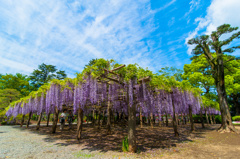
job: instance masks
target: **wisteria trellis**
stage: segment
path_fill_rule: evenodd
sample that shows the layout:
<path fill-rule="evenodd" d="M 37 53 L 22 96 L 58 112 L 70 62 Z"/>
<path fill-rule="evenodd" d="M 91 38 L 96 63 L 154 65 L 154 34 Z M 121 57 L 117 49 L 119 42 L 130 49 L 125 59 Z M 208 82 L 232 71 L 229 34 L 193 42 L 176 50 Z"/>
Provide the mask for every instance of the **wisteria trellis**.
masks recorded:
<path fill-rule="evenodd" d="M 193 114 L 198 114 L 201 107 L 201 103 L 200 96 L 195 97 L 192 92 L 188 91 L 183 91 L 178 88 L 172 88 L 172 92 L 170 94 L 168 91 L 155 89 L 154 90 L 147 88 L 146 83 L 138 84 L 137 86 L 133 86 L 132 81 L 126 82 L 125 81 L 124 86 L 114 82 L 108 85 L 103 82 L 99 82 L 89 74 L 84 80 L 84 82 L 80 82 L 76 85 L 68 81 L 65 86 L 56 83 L 52 83 L 50 87 L 46 92 L 41 94 L 41 96 L 37 96 L 34 98 L 30 97 L 28 101 L 20 102 L 16 103 L 14 107 L 10 107 L 6 114 L 8 116 L 12 115 L 15 117 L 19 114 L 25 115 L 31 112 L 39 114 L 43 112 L 47 113 L 54 113 L 54 107 L 61 111 L 63 105 L 68 106 L 73 106 L 74 113 L 76 114 L 78 108 L 82 108 L 85 114 L 89 113 L 95 107 L 90 107 L 93 105 L 97 105 L 102 104 L 108 100 L 110 100 L 113 106 L 114 112 L 123 112 L 127 115 L 127 104 L 126 100 L 119 100 L 119 92 L 122 92 L 121 96 L 125 99 L 127 98 L 126 93 L 123 93 L 128 91 L 129 106 L 133 106 L 133 99 L 134 93 L 137 97 L 137 102 L 138 109 L 138 114 L 141 107 L 142 111 L 142 114 L 146 116 L 151 113 L 154 115 L 173 114 L 172 102 L 174 102 L 176 114 L 185 114 L 189 113 L 189 107 L 192 107 Z M 208 109 L 209 113 L 216 114 L 220 112 L 212 108 Z"/>

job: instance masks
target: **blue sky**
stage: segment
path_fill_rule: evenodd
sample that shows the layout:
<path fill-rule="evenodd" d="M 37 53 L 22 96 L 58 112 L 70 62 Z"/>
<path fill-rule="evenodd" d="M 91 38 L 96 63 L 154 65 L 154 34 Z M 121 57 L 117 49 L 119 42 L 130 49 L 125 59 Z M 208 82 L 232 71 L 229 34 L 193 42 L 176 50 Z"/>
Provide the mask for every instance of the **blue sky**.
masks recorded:
<path fill-rule="evenodd" d="M 155 72 L 166 66 L 173 66 L 182 69 L 184 64 L 190 63 L 191 52 L 192 46 L 187 46 L 187 41 L 191 38 L 203 33 L 208 34 L 218 26 L 224 23 L 229 23 L 233 26 L 240 26 L 240 18 L 239 14 L 240 0 L 234 0 L 144 0 L 65 0 L 61 1 L 57 0 L 53 0 L 49 1 L 45 0 L 37 1 L 39 0 L 0 0 L 0 73 L 17 73 L 30 74 L 39 64 L 43 63 L 55 65 L 58 69 L 65 70 L 69 77 L 74 77 L 75 72 L 80 72 L 88 61 L 94 58 L 98 58 L 115 59 L 117 62 L 127 64 L 132 63 L 136 63 L 145 68 L 147 67 Z M 240 52 L 236 52 L 235 55 L 240 55 Z"/>

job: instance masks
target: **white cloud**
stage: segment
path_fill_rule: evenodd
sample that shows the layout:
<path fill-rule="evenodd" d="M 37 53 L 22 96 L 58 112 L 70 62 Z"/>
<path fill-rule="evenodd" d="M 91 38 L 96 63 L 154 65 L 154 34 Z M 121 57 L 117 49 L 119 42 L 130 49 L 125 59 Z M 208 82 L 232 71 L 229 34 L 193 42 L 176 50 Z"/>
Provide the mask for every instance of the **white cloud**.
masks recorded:
<path fill-rule="evenodd" d="M 152 59 L 146 53 L 149 46 L 141 40 L 145 38 L 155 29 L 153 23 L 154 13 L 151 9 L 149 0 L 134 1 L 122 0 L 91 1 L 75 0 L 68 3 L 63 1 L 53 0 L 50 1 L 44 0 L 39 1 L 25 0 L 20 1 L 16 0 L 11 1 L 2 1 L 0 7 L 0 60 L 1 73 L 5 73 L 9 72 L 14 73 L 18 72 L 25 73 L 29 73 L 41 63 L 45 63 L 55 65 L 62 70 L 66 70 L 71 77 L 74 72 L 80 71 L 87 62 L 93 58 L 112 58 L 121 62 L 127 59 L 129 63 L 140 63 L 151 64 Z M 176 1 L 171 0 L 170 5 Z M 144 58 L 144 62 L 140 61 Z"/>
<path fill-rule="evenodd" d="M 171 1 L 160 8 L 155 11 L 160 11 L 166 9 L 167 8 L 176 2 L 176 0 L 171 0 Z"/>
<path fill-rule="evenodd" d="M 188 41 L 188 40 L 198 35 L 199 31 L 203 30 L 204 29 L 206 34 L 210 34 L 212 31 L 216 30 L 217 27 L 225 23 L 235 27 L 238 26 L 240 26 L 240 16 L 238 16 L 240 12 L 239 10 L 240 2 L 239 0 L 213 0 L 211 4 L 208 8 L 207 11 L 207 15 L 203 18 L 198 18 L 195 20 L 198 24 L 197 28 L 192 32 L 190 32 L 188 37 L 186 38 L 185 43 L 186 45 Z M 190 56 L 191 52 L 191 50 L 195 47 L 193 46 L 189 46 L 188 44 L 188 53 Z"/>
<path fill-rule="evenodd" d="M 173 25 L 175 22 L 175 17 L 172 17 L 171 20 L 168 21 L 168 25 L 169 27 Z"/>
<path fill-rule="evenodd" d="M 201 0 L 191 0 L 189 4 L 190 4 L 190 10 L 186 13 L 185 13 L 184 17 L 188 16 L 193 10 L 198 8 L 200 4 Z"/>

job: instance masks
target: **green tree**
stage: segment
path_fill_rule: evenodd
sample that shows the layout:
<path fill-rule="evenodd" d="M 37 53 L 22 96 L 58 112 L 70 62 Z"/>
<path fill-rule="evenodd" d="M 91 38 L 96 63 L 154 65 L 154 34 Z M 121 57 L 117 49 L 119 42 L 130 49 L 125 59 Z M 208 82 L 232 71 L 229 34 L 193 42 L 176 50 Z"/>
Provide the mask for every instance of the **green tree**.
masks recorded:
<path fill-rule="evenodd" d="M 84 69 L 88 67 L 88 66 L 92 66 L 98 61 L 97 57 L 96 59 L 91 59 L 87 65 L 85 65 Z"/>
<path fill-rule="evenodd" d="M 19 74 L 21 73 L 16 73 L 16 75 L 11 74 L 1 75 L 0 78 L 0 89 L 15 89 L 21 93 L 23 95 L 21 96 L 26 96 L 30 93 L 32 89 L 30 85 L 29 84 L 29 80 L 30 80 L 27 75 Z"/>
<path fill-rule="evenodd" d="M 227 95 L 225 87 L 224 70 L 225 65 L 223 59 L 224 52 L 225 53 L 231 53 L 235 51 L 235 49 L 240 48 L 240 46 L 235 46 L 227 48 L 223 50 L 223 47 L 227 47 L 227 45 L 231 44 L 232 41 L 237 38 L 240 38 L 240 32 L 235 33 L 230 36 L 230 37 L 226 39 L 221 41 L 220 38 L 223 34 L 230 33 L 237 30 L 239 28 L 235 27 L 231 27 L 229 24 L 225 24 L 218 27 L 217 30 L 212 32 L 211 37 L 207 35 L 203 35 L 192 39 L 187 42 L 192 45 L 196 45 L 192 52 L 196 57 L 203 54 L 207 60 L 208 64 L 211 66 L 212 76 L 214 79 L 215 85 L 217 89 L 222 120 L 222 124 L 219 130 L 220 131 L 224 131 L 228 132 L 231 130 L 236 132 L 236 130 L 233 125 L 232 122 L 231 116 L 229 111 L 229 107 L 227 101 Z M 212 52 L 211 51 L 215 52 L 216 56 L 214 57 Z"/>
<path fill-rule="evenodd" d="M 29 77 L 30 77 L 31 83 L 34 86 L 35 90 L 36 90 L 45 83 L 47 83 L 51 81 L 53 79 L 57 79 L 61 80 L 67 77 L 67 74 L 66 76 L 65 71 L 58 70 L 57 71 L 56 66 L 51 65 L 47 65 L 43 63 L 44 64 L 39 65 L 38 68 L 39 69 L 34 70 Z"/>
<path fill-rule="evenodd" d="M 159 69 L 159 74 L 168 78 L 172 77 L 173 76 L 177 81 L 181 81 L 183 80 L 182 78 L 183 70 L 175 68 L 176 67 L 164 67 L 163 69 L 162 67 L 160 71 Z"/>
<path fill-rule="evenodd" d="M 232 57 L 236 59 L 227 63 L 226 68 L 227 66 L 225 78 L 226 82 L 226 90 L 228 97 L 228 101 L 233 104 L 232 105 L 231 109 L 234 113 L 236 115 L 240 115 L 240 102 L 239 104 L 240 96 L 240 59 L 239 61 L 236 57 Z"/>
<path fill-rule="evenodd" d="M 5 108 L 9 106 L 10 103 L 17 100 L 22 96 L 20 92 L 15 89 L 0 89 L 0 112 L 4 111 Z M 1 112 L 0 114 L 2 114 Z"/>

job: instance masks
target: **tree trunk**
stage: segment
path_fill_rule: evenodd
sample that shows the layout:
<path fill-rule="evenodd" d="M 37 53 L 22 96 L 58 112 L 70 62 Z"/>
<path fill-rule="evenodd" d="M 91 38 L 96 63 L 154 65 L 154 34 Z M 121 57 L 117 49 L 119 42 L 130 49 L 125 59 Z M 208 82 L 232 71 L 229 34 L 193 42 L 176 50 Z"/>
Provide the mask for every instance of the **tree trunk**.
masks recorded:
<path fill-rule="evenodd" d="M 157 124 L 156 123 L 156 119 L 154 114 L 153 116 L 153 125 Z"/>
<path fill-rule="evenodd" d="M 103 118 L 102 125 L 106 124 L 105 123 L 105 109 L 103 112 Z"/>
<path fill-rule="evenodd" d="M 83 111 L 80 107 L 78 110 L 77 128 L 77 138 L 80 143 L 82 129 L 83 123 Z"/>
<path fill-rule="evenodd" d="M 26 127 L 28 128 L 29 126 L 32 114 L 32 111 L 31 113 L 30 111 L 29 116 Z"/>
<path fill-rule="evenodd" d="M 182 112 L 181 115 L 182 125 L 184 125 L 184 117 Z"/>
<path fill-rule="evenodd" d="M 140 127 L 143 128 L 143 123 L 142 112 L 142 108 L 140 106 L 140 115 L 139 113 L 140 121 Z"/>
<path fill-rule="evenodd" d="M 151 124 L 150 120 L 151 122 L 150 114 L 148 114 L 148 119 L 147 117 L 148 121 L 148 126 L 152 125 Z"/>
<path fill-rule="evenodd" d="M 50 112 L 47 117 L 47 128 L 49 126 L 50 114 Z"/>
<path fill-rule="evenodd" d="M 159 127 L 163 126 L 162 125 L 161 119 L 161 115 L 159 114 L 158 120 L 159 124 Z"/>
<path fill-rule="evenodd" d="M 222 54 L 223 53 L 219 52 L 216 54 L 218 55 L 217 62 L 217 66 L 216 70 L 217 74 L 217 78 L 215 78 L 215 81 L 218 94 L 219 100 L 220 112 L 221 110 L 222 123 L 221 127 L 219 129 L 220 132 L 228 132 L 233 131 L 238 133 L 238 132 L 235 128 L 232 123 L 232 121 L 229 109 L 227 102 L 226 90 L 225 89 L 224 72 L 224 67 Z"/>
<path fill-rule="evenodd" d="M 189 114 L 191 126 L 191 131 L 194 131 L 195 130 L 194 123 L 192 115 L 192 106 L 189 105 Z"/>
<path fill-rule="evenodd" d="M 213 123 L 216 124 L 215 115 L 213 113 Z"/>
<path fill-rule="evenodd" d="M 40 124 L 42 117 L 42 113 L 40 113 L 37 124 L 36 130 L 39 130 L 40 126 Z"/>
<path fill-rule="evenodd" d="M 201 106 L 200 113 L 201 122 L 202 124 L 202 128 L 205 128 L 204 123 L 202 112 L 202 108 Z"/>
<path fill-rule="evenodd" d="M 172 100 L 173 114 L 173 118 L 172 123 L 173 121 L 173 126 L 175 137 L 179 137 L 178 129 L 177 125 L 177 121 L 175 111 L 175 106 L 174 101 L 172 96 Z"/>
<path fill-rule="evenodd" d="M 111 105 L 110 100 L 108 100 L 107 107 L 107 134 L 111 134 Z"/>
<path fill-rule="evenodd" d="M 176 124 L 179 125 L 178 114 L 175 114 Z"/>
<path fill-rule="evenodd" d="M 128 138 L 129 148 L 129 152 L 135 153 L 137 149 L 136 140 L 136 97 L 134 93 L 134 88 L 133 90 L 133 102 L 132 106 L 130 106 L 129 101 L 129 91 L 127 91 L 127 96 L 128 100 L 127 98 L 128 106 Z M 133 88 L 137 82 L 137 78 L 134 78 L 132 83 L 131 83 Z"/>
<path fill-rule="evenodd" d="M 185 116 L 184 114 L 184 120 L 185 126 L 187 123 L 186 114 Z"/>
<path fill-rule="evenodd" d="M 209 119 L 208 118 L 207 111 L 205 109 L 205 114 L 207 122 L 207 125 L 209 125 Z"/>
<path fill-rule="evenodd" d="M 92 125 L 95 126 L 95 110 L 93 110 L 93 116 L 92 121 Z"/>
<path fill-rule="evenodd" d="M 22 127 L 24 122 L 25 115 L 22 115 L 21 123 L 20 127 Z"/>
<path fill-rule="evenodd" d="M 132 107 L 128 106 L 129 107 L 128 110 L 128 136 L 129 148 L 129 152 L 131 152 L 135 153 L 136 151 L 136 110 L 135 105 L 132 105 Z"/>
<path fill-rule="evenodd" d="M 153 113 L 150 113 L 150 123 L 152 129 L 153 127 Z"/>
<path fill-rule="evenodd" d="M 211 125 L 213 125 L 213 122 L 211 113 L 209 113 L 210 121 Z"/>
<path fill-rule="evenodd" d="M 101 114 L 99 109 L 98 114 L 98 129 L 100 129 L 100 116 Z"/>
<path fill-rule="evenodd" d="M 55 105 L 54 119 L 52 127 L 52 133 L 55 133 L 56 131 L 58 120 L 58 116 L 59 112 L 57 107 Z"/>
<path fill-rule="evenodd" d="M 168 116 L 167 112 L 165 116 L 166 118 L 166 125 L 168 128 Z"/>

